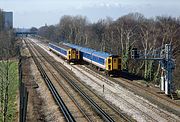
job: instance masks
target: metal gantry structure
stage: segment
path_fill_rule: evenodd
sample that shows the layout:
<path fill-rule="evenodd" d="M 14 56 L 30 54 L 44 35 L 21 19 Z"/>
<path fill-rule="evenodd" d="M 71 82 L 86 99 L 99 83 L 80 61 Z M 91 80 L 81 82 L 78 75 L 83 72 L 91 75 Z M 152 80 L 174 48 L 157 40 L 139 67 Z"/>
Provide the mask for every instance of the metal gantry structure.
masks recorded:
<path fill-rule="evenodd" d="M 33 36 L 37 35 L 37 32 L 14 32 L 15 36 L 18 37 L 18 36 L 21 37 L 27 37 L 29 35 Z"/>
<path fill-rule="evenodd" d="M 161 91 L 164 91 L 166 95 L 171 95 L 174 91 L 173 82 L 172 84 L 173 77 L 172 79 L 173 70 L 175 67 L 175 61 L 172 56 L 172 45 L 170 44 L 165 44 L 165 46 L 163 47 L 158 48 L 160 49 L 150 51 L 146 50 L 142 51 L 138 51 L 137 48 L 133 48 L 132 53 L 131 51 L 131 56 L 133 59 L 140 60 L 150 60 L 159 61 L 161 66 L 161 78 L 160 87 Z"/>

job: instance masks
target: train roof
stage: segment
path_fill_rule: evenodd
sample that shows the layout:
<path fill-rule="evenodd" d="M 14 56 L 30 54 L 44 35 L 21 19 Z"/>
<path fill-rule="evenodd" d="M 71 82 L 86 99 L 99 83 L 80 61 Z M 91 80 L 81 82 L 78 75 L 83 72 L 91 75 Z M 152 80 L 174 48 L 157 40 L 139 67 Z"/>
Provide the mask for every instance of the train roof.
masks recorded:
<path fill-rule="evenodd" d="M 68 43 L 64 43 L 64 44 L 77 49 L 81 51 L 89 53 L 95 55 L 105 58 L 107 58 L 108 57 L 113 55 L 111 54 L 106 52 L 98 51 L 94 50 L 94 49 L 82 47 L 77 45 Z"/>
<path fill-rule="evenodd" d="M 73 44 L 67 43 L 63 43 L 63 44 L 76 49 L 79 50 L 82 48 L 83 48 L 83 47 Z"/>
<path fill-rule="evenodd" d="M 92 53 L 96 51 L 96 50 L 90 48 L 86 48 L 84 47 L 79 50 L 85 52 L 92 54 L 90 53 Z"/>
<path fill-rule="evenodd" d="M 48 43 L 54 45 L 61 48 L 68 50 L 72 48 L 74 48 L 67 45 L 65 45 L 62 43 Z"/>
<path fill-rule="evenodd" d="M 101 57 L 106 58 L 110 56 L 111 56 L 113 55 L 106 52 L 103 52 L 97 51 L 92 53 L 94 54 L 92 55 L 97 55 Z"/>

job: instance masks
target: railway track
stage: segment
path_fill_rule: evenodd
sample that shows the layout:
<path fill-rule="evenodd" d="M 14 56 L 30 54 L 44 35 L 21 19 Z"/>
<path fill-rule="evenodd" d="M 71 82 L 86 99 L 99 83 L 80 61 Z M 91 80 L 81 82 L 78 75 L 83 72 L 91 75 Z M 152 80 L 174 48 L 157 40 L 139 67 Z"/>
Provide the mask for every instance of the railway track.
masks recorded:
<path fill-rule="evenodd" d="M 62 78 L 58 78 L 62 76 L 60 76 L 54 75 L 57 74 L 53 71 L 51 71 L 54 68 L 52 67 L 51 67 L 46 64 L 45 66 L 49 68 L 47 69 L 50 73 L 51 72 L 51 73 L 56 80 L 56 81 L 61 81 L 61 82 L 58 82 L 58 84 L 56 84 L 61 86 L 60 92 L 62 92 L 61 88 L 62 89 L 64 89 L 70 98 L 74 100 L 73 101 L 78 107 L 84 115 L 88 121 L 101 121 L 101 118 L 95 115 L 97 114 L 95 112 L 91 112 L 93 111 L 89 106 L 90 105 L 85 105 L 88 103 L 84 103 L 83 102 L 84 102 L 79 96 L 75 90 L 72 90 L 74 89 L 70 87 L 66 81 L 64 82 L 62 82 L 62 80 Z M 72 109 L 72 108 L 74 109 L 75 107 L 72 107 L 72 103 L 69 104 L 71 104 L 69 108 Z M 80 102 L 84 104 L 83 105 L 83 108 L 82 107 L 81 107 L 79 102 Z M 82 109 L 86 107 L 86 108 L 90 108 L 89 110 L 85 109 L 87 110 L 84 109 Z M 42 60 L 42 62 L 47 62 L 44 60 Z M 84 120 L 80 119 L 82 120 L 78 120 L 81 121 L 86 121 Z M 65 98 L 67 99 L 67 97 L 63 97 Z M 69 100 L 65 100 L 68 101 L 69 101 Z M 41 57 L 43 57 L 42 55 Z M 50 68 L 51 70 L 49 70 Z M 66 104 L 68 104 L 67 102 Z M 76 116 L 75 114 L 74 116 Z M 87 113 L 89 114 L 86 114 Z"/>
<path fill-rule="evenodd" d="M 146 117 L 147 120 L 151 120 L 156 121 L 155 119 L 144 112 L 143 111 L 132 104 L 127 100 L 124 98 L 125 96 L 121 94 L 122 95 L 119 95 L 116 93 L 107 88 L 104 88 L 106 92 L 108 91 L 109 92 L 115 97 L 119 98 L 120 96 L 122 102 L 123 101 L 125 103 L 131 108 L 135 109 L 136 111 L 140 111 L 142 114 L 142 116 Z M 90 77 L 90 76 L 86 74 L 81 71 L 80 71 L 81 70 L 75 67 L 74 68 L 78 70 L 82 73 L 83 74 L 87 76 L 85 77 L 87 77 L 93 81 L 95 83 L 102 88 L 103 88 L 103 85 L 98 82 Z M 98 78 L 98 75 L 96 73 L 92 72 L 91 73 L 92 75 L 99 79 L 104 81 L 111 86 L 114 85 L 110 83 L 112 82 L 108 82 L 105 78 L 99 76 Z M 122 91 L 122 93 L 125 92 L 120 89 L 118 89 L 120 94 Z M 87 71 L 90 72 L 90 70 Z"/>
<path fill-rule="evenodd" d="M 172 105 L 178 108 L 180 108 L 180 104 L 176 103 L 173 99 L 172 101 L 169 97 L 163 95 L 159 95 L 153 91 L 152 90 L 148 90 L 147 87 L 145 87 L 139 84 L 133 82 L 124 78 L 117 78 L 113 79 L 117 82 L 120 80 L 123 80 L 129 84 L 130 84 L 145 91 L 150 94 L 156 97 L 157 98 L 159 98 L 164 101 L 168 102 L 169 105 Z M 179 112 L 180 112 L 180 111 L 177 113 L 179 113 L 180 114 Z"/>
<path fill-rule="evenodd" d="M 134 94 L 129 94 L 129 97 L 125 96 L 122 93 L 121 96 L 116 93 L 113 92 L 108 89 L 105 89 L 112 93 L 115 97 L 119 97 L 127 103 L 133 108 L 134 108 L 139 111 L 143 113 L 141 114 L 145 114 L 143 115 L 148 117 L 146 118 L 152 119 L 150 120 L 157 121 L 154 118 L 148 115 L 146 114 L 148 113 L 142 112 L 144 111 L 140 110 L 143 109 L 143 107 L 141 107 L 141 109 L 137 108 L 137 107 L 133 105 L 126 100 L 125 99 L 133 98 L 134 100 L 135 101 L 141 105 L 146 107 L 154 112 L 158 115 L 165 119 L 165 120 L 172 121 L 179 121 L 179 119 L 178 119 L 173 116 L 169 115 L 170 114 L 166 112 L 158 109 L 156 106 L 154 106 L 148 102 L 147 101 L 143 101 L 142 103 L 142 100 L 135 97 L 134 98 Z M 79 65 L 81 66 L 77 66 L 81 68 L 79 68 L 73 67 L 76 69 L 80 71 L 80 72 L 88 77 L 94 82 L 101 87 L 103 87 L 102 84 L 101 84 L 95 80 L 91 78 L 91 77 L 86 74 L 85 74 L 80 70 L 82 69 L 86 71 L 97 78 L 103 81 L 109 85 L 113 87 L 115 87 L 113 83 L 108 79 L 87 68 L 84 66 Z M 121 89 L 118 89 L 119 92 L 125 92 Z"/>
<path fill-rule="evenodd" d="M 62 81 L 62 79 L 58 77 L 61 77 L 56 75 L 58 74 L 54 72 L 56 71 L 52 71 L 53 68 L 48 65 L 44 59 L 43 61 L 43 58 L 36 49 L 32 46 L 31 46 L 36 54 L 39 54 L 35 56 L 40 57 L 41 57 L 40 59 L 43 63 L 46 68 L 46 72 L 48 72 L 48 76 L 49 75 L 53 76 L 50 78 L 54 81 L 55 81 L 57 82 L 53 82 L 54 85 L 55 83 L 55 86 L 63 100 L 64 100 L 68 108 L 72 108 L 71 109 L 70 111 L 74 111 L 73 112 L 72 114 L 75 118 L 75 120 L 80 121 L 88 121 L 90 122 L 91 120 L 86 114 L 83 109 L 79 104 L 75 98 L 69 93 L 70 91 L 69 92 L 68 87 L 64 87 L 64 83 L 63 85 L 62 82 L 61 83 L 57 81 L 61 81 Z M 73 113 L 77 114 L 75 115 L 73 115 Z M 59 86 L 60 86 L 60 88 L 56 87 Z M 80 111 L 77 111 L 78 108 Z M 74 110 L 76 111 L 75 113 Z M 73 90 L 72 92 L 74 92 Z M 80 113 L 78 112 L 82 112 Z M 82 115 L 80 114 L 82 113 Z M 81 119 L 78 119 L 79 118 Z"/>
<path fill-rule="evenodd" d="M 153 107 L 150 105 L 148 105 L 150 104 L 146 102 L 142 103 L 144 104 L 150 109 L 152 108 L 154 112 L 161 116 L 163 118 L 165 118 L 169 121 L 178 121 L 180 120 L 173 117 L 172 116 L 167 114 L 166 112 L 159 110 L 155 107 Z M 130 82 L 133 82 L 126 79 L 122 79 L 126 81 L 124 82 L 126 82 L 133 85 L 138 88 L 139 89 L 145 89 L 145 91 L 149 92 L 155 95 L 157 96 L 155 97 L 159 97 L 159 96 L 152 92 L 147 90 L 146 88 L 141 88 L 143 87 L 137 84 L 134 85 L 135 84 Z M 97 75 L 97 73 L 93 74 L 93 76 L 97 76 L 98 77 L 102 80 L 106 82 L 107 82 L 112 85 L 110 81 L 109 83 L 108 80 L 102 78 L 102 76 Z M 112 79 L 114 78 L 109 78 L 110 80 L 121 85 L 123 84 L 119 83 L 119 81 L 116 81 L 120 78 Z M 166 100 L 165 101 L 167 100 L 167 102 L 171 102 L 173 104 L 177 106 L 177 110 L 179 107 L 179 105 L 175 103 L 168 99 L 169 100 L 162 98 L 164 97 L 160 98 L 162 97 L 159 98 Z M 141 104 L 141 101 L 137 101 L 139 100 L 137 99 L 134 100 L 138 102 Z M 137 110 L 141 111 L 140 109 L 136 108 Z M 131 87 L 127 88 L 130 89 L 131 89 Z M 118 94 L 114 94 L 115 96 Z M 133 106 L 129 104 L 129 105 L 133 107 Z M 147 118 L 151 118 L 153 117 L 149 117 Z M 143 111 L 142 113 L 144 113 Z M 101 86 L 102 88 L 102 85 Z"/>
<path fill-rule="evenodd" d="M 75 119 L 74 118 L 67 107 L 62 99 L 59 95 L 56 89 L 47 75 L 41 64 L 39 63 L 38 59 L 35 58 L 35 55 L 30 47 L 29 48 L 30 54 L 31 54 L 34 61 L 43 79 L 47 85 L 53 97 L 61 110 L 66 120 L 66 121 L 71 122 L 75 122 Z"/>
<path fill-rule="evenodd" d="M 72 77 L 72 72 L 70 71 L 67 72 L 67 70 L 61 63 L 61 67 L 60 69 L 60 64 L 53 60 L 49 58 L 47 58 L 47 55 L 43 50 L 36 47 L 35 47 L 37 51 L 41 53 L 43 58 L 49 62 L 52 67 L 59 73 L 61 74 L 61 78 L 62 76 L 64 80 L 65 78 L 66 83 L 68 82 L 74 90 L 75 89 L 87 103 L 91 105 L 91 106 L 102 119 L 104 121 L 109 121 L 107 122 L 116 121 L 131 121 L 131 120 L 126 118 L 126 119 L 121 116 L 123 115 L 119 114 L 119 112 L 112 110 L 114 109 L 109 109 L 111 108 L 110 105 L 109 105 L 101 99 L 86 87 L 76 79 Z M 107 111 L 112 116 L 110 116 L 104 111 Z M 89 118 L 89 121 L 91 121 L 91 118 Z M 76 104 L 79 104 L 77 101 Z M 58 79 L 57 76 L 56 79 Z M 81 110 L 83 111 L 82 108 Z M 93 101 L 92 99 L 93 97 Z M 100 104 L 102 105 L 99 105 Z"/>

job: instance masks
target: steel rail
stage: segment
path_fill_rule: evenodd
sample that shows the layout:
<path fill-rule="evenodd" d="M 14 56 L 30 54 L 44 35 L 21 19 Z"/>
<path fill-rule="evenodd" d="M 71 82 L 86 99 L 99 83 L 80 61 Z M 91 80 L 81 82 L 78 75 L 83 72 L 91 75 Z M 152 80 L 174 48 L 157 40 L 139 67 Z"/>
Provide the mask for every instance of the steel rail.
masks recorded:
<path fill-rule="evenodd" d="M 106 122 L 114 122 L 114 120 L 100 107 L 87 95 L 73 82 L 75 81 L 72 81 L 69 77 L 68 78 L 64 72 L 63 72 L 58 68 L 57 67 L 54 63 L 51 62 L 49 58 L 43 55 L 42 55 L 52 66 L 52 67 L 58 71 L 58 72 L 62 72 L 60 74 L 73 88 L 87 101 L 96 111 Z"/>
<path fill-rule="evenodd" d="M 58 82 L 58 83 L 66 93 L 68 95 L 78 108 L 83 114 L 88 121 L 91 122 L 90 117 L 89 119 L 88 115 L 85 114 L 87 113 L 85 113 L 80 105 L 74 97 L 72 96 L 71 95 L 65 87 L 64 88 L 62 84 Z M 49 69 L 47 69 L 57 81 L 58 81 L 57 76 Z M 38 54 L 39 53 L 41 55 L 37 50 L 37 48 L 36 50 L 34 46 L 34 51 Z M 41 58 L 40 60 L 43 62 L 43 61 Z M 40 55 L 40 57 L 41 57 L 41 56 Z M 46 66 L 46 65 L 45 64 L 45 66 Z"/>
<path fill-rule="evenodd" d="M 39 70 L 42 77 L 46 83 L 49 89 L 55 100 L 60 108 L 62 112 L 65 117 L 66 121 L 71 122 L 75 122 L 75 120 L 71 113 L 68 109 L 64 102 L 58 93 L 56 89 L 47 75 L 45 71 L 42 66 L 35 57 L 35 55 L 30 47 L 27 43 L 26 40 L 25 42 L 29 49 L 31 55 L 38 69 Z"/>
<path fill-rule="evenodd" d="M 127 118 L 127 114 L 126 116 L 123 112 L 119 112 L 119 110 L 112 106 L 111 107 L 112 109 L 118 113 L 119 113 L 120 116 L 125 120 L 129 122 L 133 122 L 133 120 L 128 117 Z M 97 78 L 100 79 L 96 74 L 94 74 L 88 70 L 84 69 L 93 75 Z M 73 68 L 74 68 L 80 72 L 85 75 L 82 71 L 77 68 L 73 66 Z M 92 80 L 93 82 L 94 80 L 92 78 L 86 75 L 86 76 Z M 101 85 L 95 81 L 95 83 L 99 85 L 100 87 Z M 107 101 L 103 101 L 107 104 L 109 103 Z M 94 91 L 90 89 L 93 93 Z M 102 98 L 99 96 L 98 96 L 98 97 Z M 102 79 L 101 78 L 101 80 L 102 80 Z M 88 87 L 88 89 L 89 89 L 89 88 Z M 111 90 L 111 92 L 112 92 L 112 91 Z"/>

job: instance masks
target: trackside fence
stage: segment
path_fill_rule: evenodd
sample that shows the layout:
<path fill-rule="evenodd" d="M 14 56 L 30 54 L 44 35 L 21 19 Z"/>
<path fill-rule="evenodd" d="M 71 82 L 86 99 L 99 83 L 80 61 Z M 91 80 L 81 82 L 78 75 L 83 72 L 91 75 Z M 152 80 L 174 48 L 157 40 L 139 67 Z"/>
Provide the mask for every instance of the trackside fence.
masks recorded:
<path fill-rule="evenodd" d="M 19 62 L 18 66 L 19 74 L 19 93 L 20 97 L 19 101 L 20 99 L 19 103 L 20 101 L 19 106 L 19 122 L 26 122 L 27 105 L 28 101 L 28 93 L 27 89 L 22 81 L 22 57 L 20 53 L 20 48 L 19 51 Z"/>

